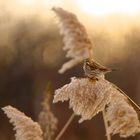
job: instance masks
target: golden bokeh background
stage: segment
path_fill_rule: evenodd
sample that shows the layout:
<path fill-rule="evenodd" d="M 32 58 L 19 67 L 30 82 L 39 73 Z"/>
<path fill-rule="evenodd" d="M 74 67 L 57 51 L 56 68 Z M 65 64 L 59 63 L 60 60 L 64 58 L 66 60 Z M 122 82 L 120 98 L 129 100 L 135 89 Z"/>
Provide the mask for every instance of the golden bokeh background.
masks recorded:
<path fill-rule="evenodd" d="M 7 105 L 12 105 L 22 111 L 36 121 L 41 107 L 40 103 L 44 91 L 48 82 L 51 82 L 54 90 L 67 83 L 70 81 L 70 77 L 75 76 L 83 76 L 82 64 L 80 64 L 62 75 L 58 74 L 58 70 L 65 61 L 65 53 L 62 49 L 63 44 L 62 39 L 59 33 L 56 15 L 50 10 L 54 6 L 59 6 L 76 14 L 80 20 L 85 26 L 93 44 L 94 59 L 107 66 L 121 69 L 117 72 L 107 75 L 107 79 L 120 87 L 136 102 L 140 105 L 140 28 L 140 1 L 136 0 L 112 1 L 107 0 L 106 3 L 102 0 L 66 0 L 68 1 L 60 0 L 1 0 L 0 3 L 0 107 L 3 107 Z M 62 138 L 62 140 L 66 139 L 69 140 L 105 140 L 105 132 L 101 114 L 99 114 L 90 121 L 86 121 L 81 124 L 77 124 L 78 118 L 76 118 Z M 68 109 L 68 104 L 65 103 L 52 104 L 52 109 L 59 120 L 58 132 L 60 130 L 70 115 L 72 111 Z M 0 140 L 14 140 L 14 133 L 12 129 L 12 126 L 2 111 L 0 111 Z M 128 140 L 140 140 L 140 133 L 137 136 L 126 139 Z M 113 136 L 113 140 L 122 140 L 117 136 Z"/>

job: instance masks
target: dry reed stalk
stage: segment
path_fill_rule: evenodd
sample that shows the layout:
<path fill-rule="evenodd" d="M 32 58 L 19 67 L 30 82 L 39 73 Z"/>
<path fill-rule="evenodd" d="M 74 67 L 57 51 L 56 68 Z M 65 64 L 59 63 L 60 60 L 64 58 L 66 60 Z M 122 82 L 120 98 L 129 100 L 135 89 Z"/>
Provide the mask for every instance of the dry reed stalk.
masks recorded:
<path fill-rule="evenodd" d="M 56 118 L 51 110 L 50 105 L 51 101 L 50 103 L 51 99 L 51 88 L 49 83 L 47 86 L 46 92 L 45 90 L 43 101 L 42 104 L 42 110 L 39 115 L 39 123 L 42 129 L 43 133 L 44 140 L 53 140 L 53 137 L 57 128 L 57 124 L 58 122 L 57 118 Z"/>
<path fill-rule="evenodd" d="M 68 120 L 64 126 L 59 133 L 55 139 L 55 140 L 59 140 L 66 130 L 71 123 L 75 116 L 75 114 L 73 113 Z"/>
<path fill-rule="evenodd" d="M 105 128 L 106 132 L 107 140 L 111 140 L 111 136 L 109 132 L 108 133 L 108 129 L 109 127 L 108 122 L 106 118 L 106 114 L 104 113 L 106 113 L 104 109 L 102 112 Z"/>
<path fill-rule="evenodd" d="M 121 93 L 134 105 L 140 112 L 140 106 L 127 95 L 127 94 L 114 84 L 112 83 L 111 83 L 113 87 L 120 91 L 120 93 Z"/>

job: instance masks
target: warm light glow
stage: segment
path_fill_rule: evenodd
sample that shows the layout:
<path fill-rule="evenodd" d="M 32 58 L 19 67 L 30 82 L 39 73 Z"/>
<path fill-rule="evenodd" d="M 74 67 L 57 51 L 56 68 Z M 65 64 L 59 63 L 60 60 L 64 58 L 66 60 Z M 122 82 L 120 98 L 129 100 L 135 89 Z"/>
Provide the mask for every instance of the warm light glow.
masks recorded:
<path fill-rule="evenodd" d="M 53 6 L 61 4 L 62 0 L 42 0 L 42 4 L 47 5 L 45 6 L 53 7 Z"/>
<path fill-rule="evenodd" d="M 76 2 L 80 9 L 84 11 L 90 13 L 88 14 L 101 15 L 105 15 L 114 13 L 127 14 L 134 14 L 138 12 L 140 12 L 140 0 L 77 0 Z"/>
<path fill-rule="evenodd" d="M 16 0 L 16 3 L 24 6 L 35 6 L 40 7 L 38 6 L 47 7 L 52 7 L 61 3 L 61 1 L 59 0 Z"/>
<path fill-rule="evenodd" d="M 23 5 L 30 6 L 35 4 L 36 2 L 36 0 L 17 0 L 17 2 Z"/>

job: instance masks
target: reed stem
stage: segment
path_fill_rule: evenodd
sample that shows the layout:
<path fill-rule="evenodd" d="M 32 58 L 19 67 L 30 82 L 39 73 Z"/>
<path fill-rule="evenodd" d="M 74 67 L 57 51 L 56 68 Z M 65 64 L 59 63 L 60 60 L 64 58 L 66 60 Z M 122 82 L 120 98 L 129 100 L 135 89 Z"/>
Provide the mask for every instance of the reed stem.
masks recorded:
<path fill-rule="evenodd" d="M 71 123 L 75 116 L 75 114 L 73 113 L 68 120 L 64 126 L 56 137 L 55 140 L 59 140 L 60 138 L 64 133 L 68 127 Z"/>
<path fill-rule="evenodd" d="M 111 140 L 111 136 L 108 132 L 108 122 L 107 122 L 105 114 L 105 110 L 103 110 L 102 113 L 105 127 L 106 132 L 107 140 Z"/>
<path fill-rule="evenodd" d="M 114 84 L 112 82 L 111 84 L 119 91 L 132 103 L 134 103 L 132 104 L 136 106 L 134 107 L 138 107 L 136 108 L 140 110 L 140 106 L 135 103 L 135 101 L 134 101 L 125 93 L 118 87 Z"/>

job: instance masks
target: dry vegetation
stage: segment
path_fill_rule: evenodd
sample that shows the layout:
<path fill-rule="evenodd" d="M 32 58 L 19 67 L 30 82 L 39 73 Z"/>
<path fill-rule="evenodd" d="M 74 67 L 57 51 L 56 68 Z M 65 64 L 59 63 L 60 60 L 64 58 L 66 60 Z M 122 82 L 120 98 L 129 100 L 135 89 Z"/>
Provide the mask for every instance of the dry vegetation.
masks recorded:
<path fill-rule="evenodd" d="M 57 120 L 52 111 L 56 111 L 60 117 L 59 122 L 58 130 L 63 126 L 59 124 L 64 124 L 65 116 L 64 110 L 67 105 L 63 106 L 57 105 L 56 110 L 51 103 L 50 93 L 50 89 L 46 91 L 46 81 L 52 81 L 53 87 L 55 89 L 61 85 L 64 85 L 64 86 L 55 91 L 53 102 L 64 101 L 69 101 L 69 106 L 73 111 L 75 115 L 81 115 L 80 123 L 86 120 L 90 120 L 92 123 L 84 125 L 74 122 L 73 128 L 70 128 L 71 136 L 67 135 L 62 139 L 72 139 L 83 140 L 83 138 L 88 140 L 95 139 L 105 139 L 105 134 L 102 127 L 102 125 L 92 121 L 99 112 L 104 112 L 105 118 L 107 122 L 106 132 L 109 140 L 110 135 L 118 134 L 123 137 L 135 136 L 140 130 L 138 116 L 131 103 L 126 97 L 107 80 L 103 78 L 98 81 L 93 81 L 87 77 L 81 78 L 72 78 L 70 83 L 65 85 L 69 77 L 73 77 L 73 73 L 81 73 L 81 67 L 76 66 L 86 58 L 93 56 L 92 51 L 92 45 L 85 28 L 78 20 L 75 15 L 60 8 L 53 8 L 60 20 L 60 30 L 63 37 L 64 49 L 66 50 L 67 56 L 71 59 L 63 65 L 59 72 L 64 73 L 68 68 L 70 72 L 68 72 L 60 77 L 56 71 L 62 63 L 62 56 L 63 52 L 61 50 L 62 42 L 57 28 L 55 25 L 45 24 L 40 20 L 33 17 L 29 20 L 25 19 L 15 19 L 10 16 L 6 18 L 1 17 L 0 26 L 1 33 L 0 50 L 0 82 L 1 106 L 5 106 L 3 109 L 12 124 L 14 125 L 16 132 L 15 136 L 17 140 L 58 140 L 61 132 L 57 135 Z M 124 48 L 127 48 L 127 56 L 120 63 L 123 67 L 122 73 L 114 74 L 114 79 L 111 77 L 109 78 L 119 84 L 129 93 L 135 93 L 138 98 L 140 79 L 139 81 L 138 73 L 140 69 L 139 58 L 140 48 L 139 50 L 140 38 L 139 40 L 140 29 L 135 28 L 124 37 Z M 100 53 L 104 51 L 103 56 L 108 57 L 113 56 L 108 54 L 106 50 L 109 43 L 109 48 L 113 47 L 113 41 L 108 39 L 104 34 L 94 34 L 93 36 L 94 48 L 99 49 Z M 9 131 L 9 125 L 6 120 L 2 119 L 5 117 L 2 113 L 1 116 L 0 139 L 5 140 L 10 140 L 14 139 L 12 131 Z M 48 94 L 44 96 L 42 104 L 42 111 L 40 106 L 41 98 L 43 92 Z M 19 111 L 21 110 L 34 119 L 40 118 L 35 123 L 31 118 Z M 87 125 L 89 132 L 85 131 L 82 137 L 82 132 L 77 131 L 83 131 L 82 127 L 87 129 Z M 111 140 L 120 140 L 120 138 L 115 136 Z M 113 61 L 111 63 L 109 59 L 110 64 L 114 65 L 119 62 Z M 130 139 L 137 139 L 137 137 L 130 137 Z M 126 82 L 119 83 L 120 79 Z M 98 129 L 101 129 L 100 136 L 98 131 Z M 94 134 L 93 133 L 94 129 L 97 129 Z M 15 105 L 19 110 L 13 107 Z M 103 44 L 105 47 L 101 48 Z M 11 106 L 6 106 L 6 105 L 10 104 Z M 62 131 L 66 129 L 65 126 Z M 68 109 L 66 113 L 69 113 Z M 74 66 L 78 68 L 73 68 Z"/>

